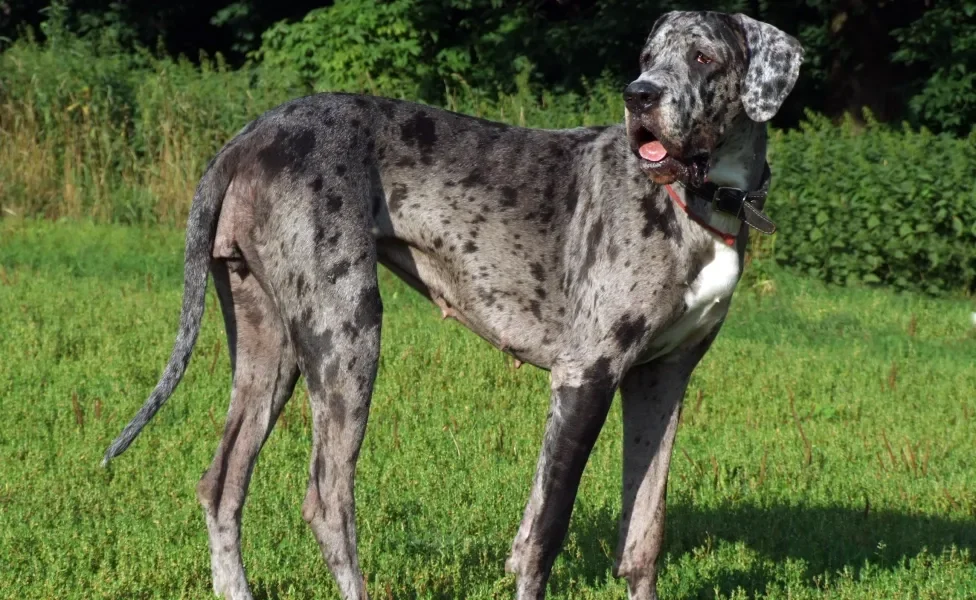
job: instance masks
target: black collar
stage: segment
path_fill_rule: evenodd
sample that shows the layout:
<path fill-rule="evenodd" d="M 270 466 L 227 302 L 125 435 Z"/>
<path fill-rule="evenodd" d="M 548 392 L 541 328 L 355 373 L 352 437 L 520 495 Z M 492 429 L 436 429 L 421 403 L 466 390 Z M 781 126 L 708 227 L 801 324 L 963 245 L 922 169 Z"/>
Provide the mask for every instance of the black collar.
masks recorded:
<path fill-rule="evenodd" d="M 750 227 L 765 234 L 773 234 L 777 226 L 761 211 L 770 188 L 771 172 L 767 162 L 764 169 L 760 188 L 754 191 L 747 191 L 732 187 L 721 187 L 709 182 L 699 186 L 684 185 L 689 195 L 694 197 L 699 203 L 709 203 L 712 210 L 731 214 Z"/>

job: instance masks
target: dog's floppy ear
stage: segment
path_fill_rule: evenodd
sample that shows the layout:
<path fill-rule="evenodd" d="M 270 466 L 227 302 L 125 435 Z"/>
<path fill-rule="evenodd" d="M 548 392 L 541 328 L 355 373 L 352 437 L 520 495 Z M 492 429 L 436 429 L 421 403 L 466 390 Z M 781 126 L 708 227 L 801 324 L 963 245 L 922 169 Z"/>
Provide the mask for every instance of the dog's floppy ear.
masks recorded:
<path fill-rule="evenodd" d="M 747 115 L 756 122 L 766 122 L 774 116 L 796 83 L 803 57 L 803 48 L 797 40 L 774 26 L 756 20 L 744 14 L 736 14 L 736 19 L 744 31 L 749 53 L 749 63 L 745 79 L 742 85 L 741 98 Z"/>

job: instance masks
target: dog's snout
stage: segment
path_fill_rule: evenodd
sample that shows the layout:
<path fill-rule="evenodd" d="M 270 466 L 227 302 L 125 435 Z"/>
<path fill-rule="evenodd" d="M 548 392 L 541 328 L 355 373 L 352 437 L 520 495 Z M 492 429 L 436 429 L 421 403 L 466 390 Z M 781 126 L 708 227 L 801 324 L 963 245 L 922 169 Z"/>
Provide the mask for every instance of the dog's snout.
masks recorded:
<path fill-rule="evenodd" d="M 628 85 L 625 89 L 623 94 L 626 105 L 629 111 L 638 113 L 646 110 L 656 105 L 660 99 L 663 93 L 663 88 L 653 83 L 646 81 L 637 80 Z"/>

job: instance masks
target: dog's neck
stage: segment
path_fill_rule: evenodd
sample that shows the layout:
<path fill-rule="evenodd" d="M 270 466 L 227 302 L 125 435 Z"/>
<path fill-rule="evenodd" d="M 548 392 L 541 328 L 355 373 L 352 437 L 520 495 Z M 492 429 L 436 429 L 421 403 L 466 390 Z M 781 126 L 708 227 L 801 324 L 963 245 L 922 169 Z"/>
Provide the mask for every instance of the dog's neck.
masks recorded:
<path fill-rule="evenodd" d="M 730 128 L 727 134 L 719 143 L 709 162 L 708 181 L 720 187 L 732 187 L 749 191 L 757 189 L 761 184 L 766 159 L 767 139 L 767 128 L 765 123 L 758 123 L 742 114 Z"/>
<path fill-rule="evenodd" d="M 765 123 L 756 123 L 743 115 L 718 145 L 710 161 L 706 185 L 688 188 L 683 197 L 670 186 L 665 186 L 670 196 L 681 209 L 706 229 L 719 236 L 726 245 L 734 246 L 744 223 L 768 234 L 775 230 L 775 226 L 762 211 L 769 183 L 766 162 L 767 133 Z M 733 188 L 740 191 L 720 192 L 721 188 Z"/>

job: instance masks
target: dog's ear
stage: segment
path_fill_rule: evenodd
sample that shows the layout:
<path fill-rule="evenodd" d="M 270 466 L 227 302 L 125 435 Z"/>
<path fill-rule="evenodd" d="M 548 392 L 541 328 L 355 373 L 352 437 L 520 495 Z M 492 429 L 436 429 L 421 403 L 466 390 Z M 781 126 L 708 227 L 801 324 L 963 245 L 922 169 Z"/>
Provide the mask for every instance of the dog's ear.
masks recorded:
<path fill-rule="evenodd" d="M 749 62 L 745 79 L 741 89 L 741 98 L 747 115 L 756 122 L 767 122 L 774 116 L 796 83 L 803 58 L 803 49 L 798 40 L 773 26 L 756 20 L 744 14 L 737 14 L 735 17 L 745 34 L 749 54 Z"/>

